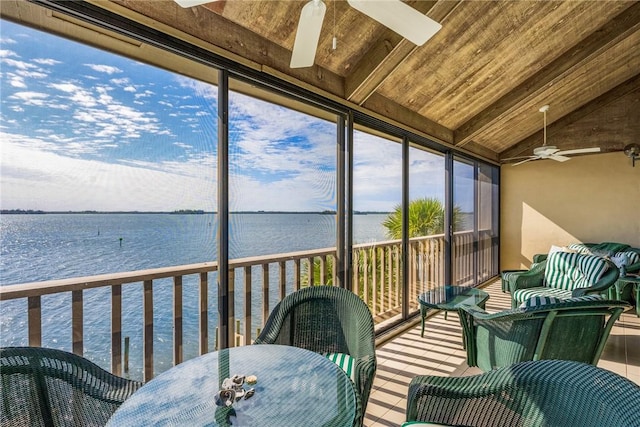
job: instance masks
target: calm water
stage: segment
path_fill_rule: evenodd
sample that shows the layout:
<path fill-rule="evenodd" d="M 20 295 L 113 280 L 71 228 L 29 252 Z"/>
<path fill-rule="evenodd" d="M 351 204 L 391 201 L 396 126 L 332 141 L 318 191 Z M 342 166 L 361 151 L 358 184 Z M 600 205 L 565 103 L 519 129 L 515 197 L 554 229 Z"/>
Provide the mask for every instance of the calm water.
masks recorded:
<path fill-rule="evenodd" d="M 0 215 L 0 284 L 4 285 L 204 262 L 217 259 L 215 237 L 217 232 L 215 215 L 127 214 L 48 214 L 44 215 Z M 230 216 L 230 258 L 236 258 L 330 247 L 335 247 L 335 217 L 331 215 L 309 214 L 236 214 Z M 110 288 L 91 290 L 84 292 L 85 356 L 104 367 L 109 368 L 110 342 Z M 154 341 L 155 367 L 157 374 L 171 366 L 172 342 L 172 280 L 154 280 Z M 43 296 L 43 346 L 71 350 L 71 294 Z M 141 379 L 141 362 L 142 298 L 141 283 L 123 286 L 123 335 L 131 338 L 130 377 Z M 1 302 L 0 346 L 27 345 L 26 300 Z M 198 350 L 197 325 L 197 282 L 195 277 L 184 277 L 184 349 L 186 358 L 195 356 Z M 359 243 L 386 239 L 381 224 L 386 215 L 371 214 L 354 216 L 354 242 Z M 210 332 L 217 324 L 217 299 L 216 274 L 210 276 L 209 312 Z M 253 313 L 259 313 L 261 297 L 258 286 L 254 291 Z M 271 298 L 271 308 L 278 301 L 275 293 Z M 254 281 L 262 279 L 258 272 L 254 272 Z M 270 277 L 274 280 L 278 274 L 275 268 Z M 214 345 L 211 331 L 210 348 Z M 242 312 L 239 303 L 235 312 Z M 255 319 L 256 327 L 261 319 Z"/>

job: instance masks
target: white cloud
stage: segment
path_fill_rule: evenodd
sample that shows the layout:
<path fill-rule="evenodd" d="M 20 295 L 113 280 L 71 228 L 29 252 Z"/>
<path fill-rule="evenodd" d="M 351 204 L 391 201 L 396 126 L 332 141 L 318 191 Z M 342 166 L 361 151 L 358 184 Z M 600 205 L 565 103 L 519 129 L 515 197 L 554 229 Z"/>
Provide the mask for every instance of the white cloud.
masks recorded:
<path fill-rule="evenodd" d="M 35 62 L 42 65 L 55 65 L 60 64 L 63 62 L 50 58 L 37 58 L 33 60 Z"/>
<path fill-rule="evenodd" d="M 0 58 L 16 57 L 18 56 L 16 52 L 10 50 L 4 49 L 0 49 Z M 2 40 L 2 43 L 5 43 L 5 40 Z"/>
<path fill-rule="evenodd" d="M 45 101 L 49 96 L 48 94 L 40 92 L 26 91 L 22 92 L 17 92 L 9 96 L 9 98 L 18 100 L 24 104 L 22 105 L 40 106 L 45 106 Z"/>
<path fill-rule="evenodd" d="M 121 77 L 123 78 L 118 78 L 110 79 L 109 81 L 114 84 L 118 86 L 125 86 L 130 84 L 130 79 L 126 77 Z"/>
<path fill-rule="evenodd" d="M 97 64 L 82 64 L 88 67 L 97 72 L 105 73 L 111 75 L 111 74 L 120 73 L 122 72 L 122 70 L 114 66 L 105 65 Z"/>
<path fill-rule="evenodd" d="M 78 85 L 74 83 L 68 82 L 62 83 L 53 83 L 49 85 L 52 88 L 68 94 L 70 95 L 68 99 L 74 103 L 82 107 L 88 108 L 93 107 L 97 105 L 97 101 L 93 94 L 89 91 Z"/>
<path fill-rule="evenodd" d="M 7 74 L 7 78 L 9 82 L 9 83 L 12 87 L 21 88 L 25 88 L 27 87 L 22 76 Z"/>

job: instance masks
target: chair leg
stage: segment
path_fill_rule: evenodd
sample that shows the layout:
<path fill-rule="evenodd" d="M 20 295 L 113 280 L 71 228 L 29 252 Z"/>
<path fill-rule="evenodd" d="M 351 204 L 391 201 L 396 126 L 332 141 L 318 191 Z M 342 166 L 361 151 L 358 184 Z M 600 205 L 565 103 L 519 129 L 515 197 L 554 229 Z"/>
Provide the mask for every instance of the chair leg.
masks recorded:
<path fill-rule="evenodd" d="M 423 339 L 424 335 L 425 324 L 425 320 L 427 313 L 428 309 L 424 306 L 421 303 L 420 307 L 421 323 L 421 336 Z"/>

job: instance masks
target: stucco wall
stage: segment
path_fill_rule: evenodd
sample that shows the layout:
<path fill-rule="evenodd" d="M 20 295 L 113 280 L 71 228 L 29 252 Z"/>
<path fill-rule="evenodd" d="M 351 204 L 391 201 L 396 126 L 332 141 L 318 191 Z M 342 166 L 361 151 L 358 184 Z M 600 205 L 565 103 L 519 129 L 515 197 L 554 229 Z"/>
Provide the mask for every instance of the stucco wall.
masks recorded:
<path fill-rule="evenodd" d="M 505 165 L 501 167 L 501 269 L 528 268 L 535 253 L 547 253 L 551 244 L 562 246 L 574 242 L 622 242 L 640 248 L 640 161 L 636 161 L 636 166 L 632 168 L 630 159 L 620 152 L 575 157 L 564 163 L 547 160 L 529 162 L 518 166 Z"/>

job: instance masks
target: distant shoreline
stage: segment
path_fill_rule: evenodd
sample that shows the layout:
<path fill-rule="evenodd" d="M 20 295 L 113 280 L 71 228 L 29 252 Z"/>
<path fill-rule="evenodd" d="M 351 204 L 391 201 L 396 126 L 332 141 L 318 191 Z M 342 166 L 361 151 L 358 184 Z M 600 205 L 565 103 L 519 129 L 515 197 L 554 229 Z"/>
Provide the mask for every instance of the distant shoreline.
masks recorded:
<path fill-rule="evenodd" d="M 217 211 L 189 210 L 165 211 L 95 211 L 91 210 L 87 211 L 53 211 L 33 210 L 12 209 L 8 210 L 0 210 L 0 215 L 22 215 L 67 214 L 157 214 L 188 215 L 217 214 Z M 230 212 L 230 214 L 312 214 L 335 215 L 336 211 L 268 211 L 261 210 L 257 211 L 238 211 Z M 389 212 L 369 211 L 356 211 L 353 215 L 382 214 L 389 214 Z"/>

